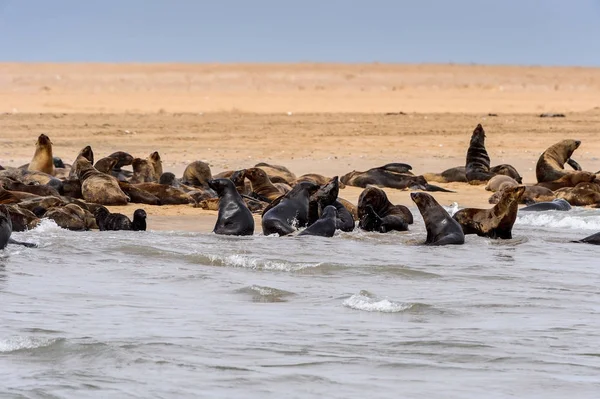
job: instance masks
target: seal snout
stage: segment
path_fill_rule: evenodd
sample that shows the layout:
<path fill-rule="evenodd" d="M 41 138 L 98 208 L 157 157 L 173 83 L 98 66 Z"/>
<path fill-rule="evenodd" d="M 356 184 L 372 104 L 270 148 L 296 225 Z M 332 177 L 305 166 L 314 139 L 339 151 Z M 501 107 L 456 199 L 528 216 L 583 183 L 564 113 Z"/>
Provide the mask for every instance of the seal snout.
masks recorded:
<path fill-rule="evenodd" d="M 581 144 L 581 141 L 579 140 L 575 140 L 575 143 L 577 149 Z"/>

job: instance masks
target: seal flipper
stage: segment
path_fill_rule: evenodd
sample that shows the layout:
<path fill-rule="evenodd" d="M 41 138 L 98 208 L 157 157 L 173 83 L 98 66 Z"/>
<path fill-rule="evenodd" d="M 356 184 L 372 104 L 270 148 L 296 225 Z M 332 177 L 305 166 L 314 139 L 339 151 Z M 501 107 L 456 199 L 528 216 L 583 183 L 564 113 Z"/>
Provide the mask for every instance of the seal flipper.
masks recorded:
<path fill-rule="evenodd" d="M 342 203 L 336 200 L 333 205 L 336 207 L 338 214 L 336 221 L 336 228 L 340 230 L 345 232 L 349 232 L 353 231 L 355 227 L 355 223 L 354 219 L 352 215 Z"/>
<path fill-rule="evenodd" d="M 571 158 L 570 158 L 565 162 L 575 170 L 578 171 L 582 171 L 582 169 L 580 165 L 574 160 Z"/>
<path fill-rule="evenodd" d="M 455 191 L 453 191 L 437 186 L 429 184 L 426 184 L 425 187 L 425 191 L 434 192 L 442 192 L 455 193 Z"/>
<path fill-rule="evenodd" d="M 412 170 L 412 166 L 404 163 L 389 163 L 387 164 L 382 166 L 378 168 L 389 172 L 405 174 L 412 174 L 410 171 Z"/>
<path fill-rule="evenodd" d="M 17 241 L 11 238 L 9 238 L 8 243 L 10 244 L 21 245 L 30 248 L 36 248 L 38 247 L 37 244 L 33 243 L 23 242 Z"/>

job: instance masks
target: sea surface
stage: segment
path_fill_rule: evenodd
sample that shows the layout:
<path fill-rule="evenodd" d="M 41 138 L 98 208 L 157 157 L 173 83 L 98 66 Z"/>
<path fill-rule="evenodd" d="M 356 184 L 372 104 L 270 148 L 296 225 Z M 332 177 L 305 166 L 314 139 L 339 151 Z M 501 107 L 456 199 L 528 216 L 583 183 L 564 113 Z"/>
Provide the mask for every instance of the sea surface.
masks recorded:
<path fill-rule="evenodd" d="M 412 208 L 416 220 L 409 233 L 342 233 L 332 238 L 255 236 L 242 238 L 222 237 L 212 234 L 169 231 L 127 232 L 69 232 L 46 220 L 36 230 L 13 234 L 18 239 L 39 243 L 39 249 L 10 246 L 0 253 L 0 398 L 412 398 L 600 398 L 600 247 L 569 242 L 600 231 L 600 210 L 577 209 L 567 212 L 521 213 L 513 230 L 514 239 L 504 241 L 468 236 L 464 246 L 424 247 L 425 229 L 418 211 Z"/>

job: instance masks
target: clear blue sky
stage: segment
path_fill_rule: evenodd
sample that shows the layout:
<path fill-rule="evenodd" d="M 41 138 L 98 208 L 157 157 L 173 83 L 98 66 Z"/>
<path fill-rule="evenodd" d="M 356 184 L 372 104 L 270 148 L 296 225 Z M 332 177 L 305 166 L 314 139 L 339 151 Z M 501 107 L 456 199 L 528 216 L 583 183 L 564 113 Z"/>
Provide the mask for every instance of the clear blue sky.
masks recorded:
<path fill-rule="evenodd" d="M 562 65 L 600 66 L 600 0 L 362 0 L 60 0 L 0 0 L 0 61 L 36 61 L 59 62 L 79 61 L 122 62 L 400 62 Z"/>

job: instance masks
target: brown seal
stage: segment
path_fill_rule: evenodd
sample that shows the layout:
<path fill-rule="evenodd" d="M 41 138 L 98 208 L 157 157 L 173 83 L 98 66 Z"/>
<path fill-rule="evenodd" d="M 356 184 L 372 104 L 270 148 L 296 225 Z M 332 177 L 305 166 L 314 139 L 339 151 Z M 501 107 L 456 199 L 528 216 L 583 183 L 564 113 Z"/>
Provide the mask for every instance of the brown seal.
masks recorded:
<path fill-rule="evenodd" d="M 8 212 L 10 216 L 12 223 L 12 232 L 20 232 L 28 230 L 33 229 L 39 224 L 40 220 L 34 213 L 26 209 L 22 208 L 18 205 L 5 205 L 5 208 Z"/>
<path fill-rule="evenodd" d="M 77 160 L 80 158 L 84 158 L 88 160 L 93 166 L 94 162 L 94 154 L 92 149 L 89 145 L 85 147 L 77 154 L 76 160 L 73 164 L 69 173 L 69 179 L 77 178 Z"/>
<path fill-rule="evenodd" d="M 7 190 L 11 191 L 15 191 L 29 193 L 40 196 L 60 196 L 59 192 L 54 188 L 50 186 L 43 184 L 25 184 L 18 180 L 8 177 L 0 177 L 0 182 L 2 186 Z"/>
<path fill-rule="evenodd" d="M 156 151 L 152 153 L 151 153 L 147 159 L 152 165 L 154 169 L 154 174 L 156 178 L 155 182 L 156 181 L 159 181 L 158 180 L 163 173 L 162 161 L 160 156 L 158 152 Z"/>
<path fill-rule="evenodd" d="M 285 194 L 273 185 L 266 172 L 260 168 L 250 168 L 245 170 L 244 176 L 251 182 L 252 188 L 252 192 L 251 196 L 263 201 L 270 202 Z"/>
<path fill-rule="evenodd" d="M 577 165 L 575 168 L 579 167 L 575 161 L 575 163 L 570 159 L 573 153 L 580 145 L 581 141 L 577 140 L 567 139 L 554 144 L 542 153 L 536 165 L 536 176 L 539 183 L 555 181 L 571 172 L 564 170 L 565 162 L 572 166 Z"/>
<path fill-rule="evenodd" d="M 112 174 L 112 171 L 118 161 L 118 159 L 110 157 L 106 157 L 97 161 L 94 165 L 95 168 L 100 172 L 108 174 Z"/>
<path fill-rule="evenodd" d="M 574 187 L 581 183 L 587 183 L 594 182 L 596 177 L 594 173 L 582 171 L 573 171 L 568 173 L 553 181 L 542 182 L 535 185 L 547 188 L 553 191 L 563 188 Z"/>
<path fill-rule="evenodd" d="M 461 226 L 465 235 L 470 234 L 476 234 L 480 236 L 492 238 L 512 239 L 512 228 L 516 219 L 518 211 L 518 205 L 521 197 L 525 191 L 525 186 L 518 186 L 516 187 L 510 187 L 505 189 L 501 198 L 497 205 L 490 209 L 465 208 L 454 214 L 453 219 L 457 221 Z"/>
<path fill-rule="evenodd" d="M 556 198 L 561 198 L 567 201 L 570 205 L 577 206 L 581 206 L 596 205 L 600 204 L 600 194 L 595 187 L 591 187 L 584 183 L 575 187 L 563 188 L 559 189 L 555 191 Z"/>
<path fill-rule="evenodd" d="M 70 230 L 79 231 L 89 230 L 97 227 L 93 216 L 90 212 L 83 209 L 75 204 L 68 204 L 61 207 L 54 207 L 44 211 L 43 207 L 41 213 L 38 209 L 38 216 L 40 216 L 53 220 L 59 227 Z"/>
<path fill-rule="evenodd" d="M 48 136 L 41 134 L 38 138 L 36 144 L 36 148 L 34 156 L 29 164 L 27 169 L 31 171 L 36 171 L 45 173 L 51 175 L 55 175 L 55 169 L 52 150 L 52 143 Z"/>
<path fill-rule="evenodd" d="M 555 198 L 555 194 L 550 190 L 544 187 L 536 186 L 526 186 L 525 191 L 521 198 L 520 203 L 523 204 L 530 204 L 538 202 L 550 201 Z M 488 202 L 491 204 L 497 204 L 504 193 L 505 188 L 504 188 L 494 193 L 489 199 Z"/>
<path fill-rule="evenodd" d="M 402 231 L 408 230 L 408 224 L 413 224 L 413 216 L 409 209 L 402 205 L 393 205 L 389 200 L 386 194 L 382 189 L 372 186 L 368 186 L 360 195 L 358 201 L 358 205 L 359 227 L 364 230 L 385 233 L 393 230 Z"/>
<path fill-rule="evenodd" d="M 464 244 L 465 236 L 459 223 L 450 216 L 447 212 L 430 194 L 422 192 L 414 192 L 409 195 L 417 206 L 423 218 L 427 232 L 426 245 L 460 245 Z"/>
<path fill-rule="evenodd" d="M 422 175 L 427 181 L 440 182 L 442 183 L 459 182 L 467 183 L 466 170 L 465 166 L 460 166 L 452 168 L 446 170 L 441 173 L 427 173 Z"/>
<path fill-rule="evenodd" d="M 516 180 L 509 176 L 503 175 L 496 175 L 489 180 L 487 186 L 486 184 L 485 190 L 494 192 L 510 187 L 515 187 L 519 185 L 519 184 Z"/>
<path fill-rule="evenodd" d="M 84 157 L 78 157 L 73 167 L 77 170 L 77 176 L 81 182 L 82 188 L 82 196 L 86 201 L 104 205 L 125 205 L 129 202 L 129 198 L 125 194 L 120 188 L 117 179 L 110 175 L 97 171 L 89 160 Z"/>
<path fill-rule="evenodd" d="M 160 176 L 161 175 L 155 176 L 155 168 L 152 162 L 148 159 L 134 158 L 132 163 L 133 171 L 133 175 L 129 182 L 133 184 L 144 183 L 157 182 Z"/>
<path fill-rule="evenodd" d="M 296 175 L 284 166 L 278 165 L 272 165 L 267 163 L 261 162 L 263 163 L 257 163 L 254 167 L 264 170 L 267 174 L 272 183 L 283 183 L 287 184 L 291 186 L 296 179 Z"/>
<path fill-rule="evenodd" d="M 167 185 L 156 183 L 139 183 L 132 186 L 144 191 L 158 198 L 161 205 L 196 204 L 196 202 L 192 196 L 181 189 Z"/>
<path fill-rule="evenodd" d="M 148 192 L 137 187 L 129 182 L 119 181 L 119 186 L 124 193 L 130 198 L 130 203 L 138 203 L 150 205 L 161 205 L 160 199 L 156 196 Z"/>
<path fill-rule="evenodd" d="M 328 183 L 328 182 L 332 180 L 332 178 L 328 177 L 318 174 L 312 173 L 308 173 L 310 174 L 305 174 L 299 177 L 294 181 L 292 185 L 294 185 L 300 182 L 307 181 L 312 182 L 319 185 L 323 185 Z M 340 181 L 339 182 L 339 188 L 342 189 L 346 187 L 346 185 Z"/>
<path fill-rule="evenodd" d="M 212 179 L 212 176 L 210 168 L 208 164 L 204 162 L 200 161 L 194 161 L 188 165 L 184 171 L 181 183 L 188 185 L 204 187 L 208 188 L 208 181 Z"/>

